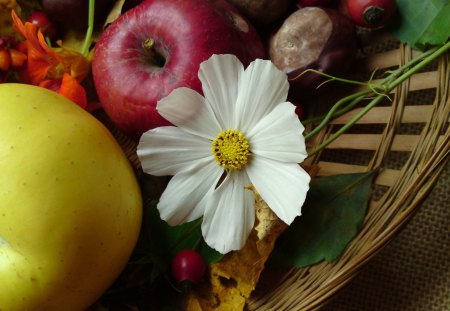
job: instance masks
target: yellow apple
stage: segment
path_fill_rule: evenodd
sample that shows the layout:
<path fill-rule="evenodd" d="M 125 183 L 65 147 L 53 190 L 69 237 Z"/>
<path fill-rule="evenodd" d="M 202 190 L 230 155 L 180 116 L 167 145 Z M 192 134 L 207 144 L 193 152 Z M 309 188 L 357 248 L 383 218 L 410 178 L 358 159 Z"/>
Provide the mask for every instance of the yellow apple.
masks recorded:
<path fill-rule="evenodd" d="M 95 301 L 114 281 L 125 267 L 138 238 L 142 217 L 142 196 L 133 169 L 120 147 L 107 129 L 91 115 L 58 94 L 42 88 L 20 84 L 0 84 L 0 311 L 82 311 Z"/>

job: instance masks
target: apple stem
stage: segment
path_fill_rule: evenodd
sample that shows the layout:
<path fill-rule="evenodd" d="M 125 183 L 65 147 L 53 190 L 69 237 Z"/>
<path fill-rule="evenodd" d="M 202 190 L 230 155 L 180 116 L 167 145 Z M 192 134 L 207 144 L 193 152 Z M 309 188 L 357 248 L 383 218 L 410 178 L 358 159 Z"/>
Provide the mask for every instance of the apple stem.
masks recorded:
<path fill-rule="evenodd" d="M 165 60 L 164 56 L 155 49 L 155 42 L 153 38 L 148 38 L 142 42 L 142 47 L 146 53 L 149 58 L 150 63 L 157 66 L 162 68 L 165 64 Z"/>

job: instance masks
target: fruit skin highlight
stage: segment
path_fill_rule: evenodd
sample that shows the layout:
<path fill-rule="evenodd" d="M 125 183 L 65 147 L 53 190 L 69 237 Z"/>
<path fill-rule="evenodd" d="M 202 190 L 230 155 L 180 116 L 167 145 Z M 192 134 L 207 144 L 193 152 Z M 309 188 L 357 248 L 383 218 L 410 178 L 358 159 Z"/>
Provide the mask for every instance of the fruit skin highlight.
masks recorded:
<path fill-rule="evenodd" d="M 62 96 L 43 88 L 22 84 L 0 84 L 0 218 L 0 311 L 77 311 L 84 310 L 103 294 L 123 270 L 137 241 L 142 219 L 142 197 L 134 172 L 121 148 L 107 129 L 94 117 Z"/>

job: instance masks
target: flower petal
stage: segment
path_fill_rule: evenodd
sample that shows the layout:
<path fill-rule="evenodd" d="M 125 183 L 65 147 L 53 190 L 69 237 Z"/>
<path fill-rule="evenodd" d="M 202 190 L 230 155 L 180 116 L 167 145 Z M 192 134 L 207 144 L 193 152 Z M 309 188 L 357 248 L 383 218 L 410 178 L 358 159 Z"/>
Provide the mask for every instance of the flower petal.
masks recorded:
<path fill-rule="evenodd" d="M 295 113 L 295 106 L 288 102 L 284 102 L 276 106 L 273 111 L 260 120 L 249 132 L 247 136 L 252 154 L 269 158 L 275 160 L 286 162 L 290 162 L 301 163 L 307 156 L 305 140 L 302 134 L 304 130 L 303 126 Z"/>
<path fill-rule="evenodd" d="M 30 47 L 34 48 L 37 52 L 49 58 L 53 57 L 59 59 L 59 58 L 51 47 L 49 47 L 46 41 L 44 36 L 37 25 L 31 22 L 27 22 L 23 23 L 14 10 L 12 10 L 11 15 L 13 22 L 13 27 L 17 33 L 24 37 L 27 41 Z"/>
<path fill-rule="evenodd" d="M 287 224 L 290 225 L 294 218 L 301 214 L 301 208 L 305 200 L 309 185 L 310 177 L 298 164 L 281 162 L 276 161 L 260 157 L 254 157 L 250 165 L 245 168 L 252 183 L 263 199 L 279 218 Z"/>
<path fill-rule="evenodd" d="M 277 69 L 271 61 L 258 59 L 251 63 L 245 71 L 241 79 L 236 105 L 236 113 L 235 128 L 241 130 L 244 134 L 256 124 L 259 120 L 270 112 L 276 105 L 285 101 L 287 97 L 289 86 L 286 74 Z"/>
<path fill-rule="evenodd" d="M 211 162 L 214 162 L 211 150 L 211 142 L 206 139 L 190 134 L 176 127 L 170 126 L 158 128 L 148 131 L 142 135 L 137 148 L 137 154 L 141 162 L 144 172 L 157 176 L 170 175 L 174 175 L 195 165 L 196 161 L 205 159 Z"/>
<path fill-rule="evenodd" d="M 195 91 L 186 87 L 182 87 L 174 90 L 167 96 L 159 101 L 157 105 L 157 110 L 162 116 L 173 124 L 192 134 L 200 136 L 208 139 L 213 140 L 216 136 L 222 130 L 210 106 L 205 103 L 205 98 Z"/>
<path fill-rule="evenodd" d="M 224 254 L 230 251 L 241 249 L 244 245 L 253 227 L 255 219 L 255 213 L 253 205 L 254 199 L 252 191 L 244 189 L 244 186 L 250 184 L 247 174 L 243 171 L 232 171 L 225 179 L 222 183 L 212 194 L 208 199 L 202 225 L 202 232 L 206 242 L 209 246 Z"/>
<path fill-rule="evenodd" d="M 29 22 L 23 23 L 14 10 L 12 10 L 11 14 L 13 22 L 13 27 L 17 33 L 25 38 L 24 45 L 26 46 L 27 54 L 27 61 L 25 65 L 20 68 L 20 77 L 22 81 L 29 84 L 38 85 L 47 77 L 48 71 L 62 63 L 62 61 L 52 48 L 48 46 L 42 33 L 36 25 Z"/>
<path fill-rule="evenodd" d="M 66 73 L 64 73 L 62 80 L 61 86 L 58 93 L 64 96 L 78 105 L 84 109 L 87 107 L 87 97 L 86 92 L 82 85 L 72 76 Z"/>
<path fill-rule="evenodd" d="M 81 53 L 63 48 L 55 48 L 56 53 L 60 58 L 66 68 L 65 67 L 65 71 L 78 81 L 83 81 L 89 73 L 91 68 L 91 65 L 87 58 L 82 55 Z"/>
<path fill-rule="evenodd" d="M 202 86 L 204 96 L 214 112 L 223 130 L 232 128 L 234 119 L 234 113 L 235 105 L 238 94 L 238 88 L 241 77 L 244 71 L 244 68 L 242 64 L 236 56 L 226 54 L 228 55 L 214 55 L 200 65 L 199 76 Z"/>
<path fill-rule="evenodd" d="M 206 205 L 206 196 L 209 191 L 212 192 L 223 171 L 219 166 L 212 162 L 206 161 L 199 161 L 197 165 L 188 171 L 184 171 L 172 177 L 168 185 L 163 193 L 157 206 L 160 213 L 160 217 L 171 225 L 177 225 L 197 219 L 203 215 Z"/>

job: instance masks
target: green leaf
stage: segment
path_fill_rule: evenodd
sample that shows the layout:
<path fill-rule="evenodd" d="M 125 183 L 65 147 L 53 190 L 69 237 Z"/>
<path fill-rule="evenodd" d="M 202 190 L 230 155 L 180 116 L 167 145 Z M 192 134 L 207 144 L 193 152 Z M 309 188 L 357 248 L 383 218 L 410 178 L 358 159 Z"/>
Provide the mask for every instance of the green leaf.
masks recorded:
<path fill-rule="evenodd" d="M 148 207 L 145 218 L 147 223 L 144 224 L 149 235 L 148 237 L 152 246 L 150 252 L 158 253 L 169 261 L 179 251 L 183 249 L 195 249 L 200 253 L 208 264 L 218 261 L 223 255 L 208 246 L 203 239 L 201 231 L 201 219 L 177 226 L 171 226 L 161 219 L 155 204 L 152 206 Z"/>
<path fill-rule="evenodd" d="M 278 240 L 274 249 L 267 264 L 275 267 L 302 267 L 312 265 L 325 259 L 330 262 L 338 258 L 349 242 L 353 239 L 362 223 L 369 201 L 374 172 L 365 173 L 338 175 L 313 179 L 301 216 L 297 218 Z"/>
<path fill-rule="evenodd" d="M 395 36 L 401 41 L 416 49 L 425 50 L 428 46 L 442 45 L 450 38 L 450 2 L 447 0 L 430 0 L 426 1 L 420 0 L 397 0 L 398 13 L 398 17 L 393 25 L 392 30 Z"/>
<path fill-rule="evenodd" d="M 153 285 L 164 276 L 167 276 L 170 272 L 170 264 L 172 259 L 179 250 L 186 249 L 195 249 L 200 253 L 208 264 L 213 263 L 221 259 L 223 255 L 208 246 L 202 237 L 201 228 L 201 219 L 192 222 L 177 226 L 170 226 L 160 218 L 159 212 L 156 207 L 156 201 L 145 206 L 144 217 L 140 237 L 129 264 L 130 269 L 129 273 L 132 277 L 131 283 L 141 284 L 142 283 Z M 133 272 L 136 270 L 145 269 L 145 274 Z"/>

